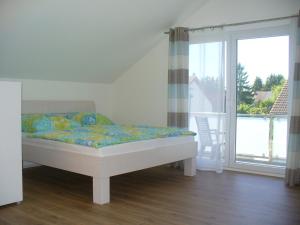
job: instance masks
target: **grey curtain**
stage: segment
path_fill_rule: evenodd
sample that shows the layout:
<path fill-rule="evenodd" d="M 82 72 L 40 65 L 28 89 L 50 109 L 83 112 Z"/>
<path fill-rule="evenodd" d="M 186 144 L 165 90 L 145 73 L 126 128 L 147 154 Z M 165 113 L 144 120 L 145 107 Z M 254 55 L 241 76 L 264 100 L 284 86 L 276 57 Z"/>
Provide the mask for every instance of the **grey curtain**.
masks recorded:
<path fill-rule="evenodd" d="M 174 29 L 170 29 L 169 36 L 169 59 L 168 82 L 168 126 L 175 127 L 184 128 L 188 128 L 188 108 L 189 76 L 189 70 L 188 72 L 189 64 L 189 34 L 186 28 L 180 27 Z"/>
<path fill-rule="evenodd" d="M 300 184 L 300 18 L 299 16 L 297 25 L 296 50 L 296 58 L 294 67 L 294 71 L 291 101 L 291 115 L 289 119 L 290 123 L 289 124 L 289 134 L 288 147 L 287 160 L 286 175 L 285 179 L 287 185 L 291 187 Z"/>

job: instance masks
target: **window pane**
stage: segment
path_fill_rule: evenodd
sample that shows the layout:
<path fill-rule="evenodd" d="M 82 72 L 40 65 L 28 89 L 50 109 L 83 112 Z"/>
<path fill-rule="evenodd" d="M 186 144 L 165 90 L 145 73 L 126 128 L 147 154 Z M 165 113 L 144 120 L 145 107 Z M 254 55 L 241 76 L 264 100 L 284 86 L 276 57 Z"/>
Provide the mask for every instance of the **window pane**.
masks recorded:
<path fill-rule="evenodd" d="M 237 103 L 236 150 L 236 160 L 239 161 L 275 165 L 285 165 L 286 158 L 287 114 L 287 108 L 288 94 L 287 96 L 289 53 L 289 36 L 272 37 L 238 40 L 237 45 L 238 58 L 237 65 L 236 95 Z"/>

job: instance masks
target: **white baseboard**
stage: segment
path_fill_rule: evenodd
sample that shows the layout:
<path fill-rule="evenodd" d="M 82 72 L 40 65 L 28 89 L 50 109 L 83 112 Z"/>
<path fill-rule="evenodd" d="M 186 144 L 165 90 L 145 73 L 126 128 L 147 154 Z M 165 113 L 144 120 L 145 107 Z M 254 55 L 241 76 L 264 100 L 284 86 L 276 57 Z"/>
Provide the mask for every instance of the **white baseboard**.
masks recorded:
<path fill-rule="evenodd" d="M 40 166 L 42 165 L 31 162 L 27 161 L 23 161 L 23 170 L 24 168 L 28 168 Z"/>
<path fill-rule="evenodd" d="M 252 174 L 257 175 L 268 176 L 273 177 L 284 178 L 284 175 L 282 174 L 278 174 L 270 173 L 262 172 L 247 170 L 238 168 L 226 167 L 223 169 L 225 170 L 239 172 Z"/>

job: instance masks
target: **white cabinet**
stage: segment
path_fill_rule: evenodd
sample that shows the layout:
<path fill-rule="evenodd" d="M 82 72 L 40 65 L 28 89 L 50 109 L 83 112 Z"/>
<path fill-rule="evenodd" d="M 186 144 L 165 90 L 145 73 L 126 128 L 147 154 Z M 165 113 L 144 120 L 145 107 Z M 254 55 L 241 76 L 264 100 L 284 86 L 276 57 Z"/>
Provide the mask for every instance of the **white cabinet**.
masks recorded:
<path fill-rule="evenodd" d="M 11 203 L 18 202 L 22 201 L 23 197 L 22 186 L 22 161 L 21 138 L 21 83 L 17 82 L 12 82 L 0 81 L 0 206 Z"/>

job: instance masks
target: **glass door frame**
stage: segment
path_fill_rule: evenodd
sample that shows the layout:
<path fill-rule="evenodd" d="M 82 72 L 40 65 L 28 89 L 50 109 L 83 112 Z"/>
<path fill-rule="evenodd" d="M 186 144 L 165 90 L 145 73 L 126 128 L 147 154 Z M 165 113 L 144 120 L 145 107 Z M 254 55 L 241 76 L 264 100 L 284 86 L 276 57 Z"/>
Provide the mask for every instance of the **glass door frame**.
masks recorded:
<path fill-rule="evenodd" d="M 228 132 L 226 139 L 227 146 L 226 147 L 227 151 L 226 152 L 227 156 L 225 162 L 227 169 L 230 169 L 242 171 L 262 174 L 282 177 L 285 172 L 285 167 L 266 165 L 256 163 L 240 162 L 236 162 L 236 127 L 237 123 L 236 106 L 236 80 L 237 54 L 237 46 L 238 40 L 245 39 L 259 38 L 279 36 L 289 36 L 289 55 L 290 59 L 289 68 L 289 84 L 292 85 L 291 76 L 291 64 L 293 57 L 294 49 L 293 51 L 294 42 L 292 32 L 292 27 L 290 23 L 286 25 L 277 26 L 266 28 L 252 29 L 237 31 L 230 32 L 229 38 L 227 46 L 227 70 L 227 79 L 227 88 L 228 92 L 226 101 L 227 103 L 227 112 L 229 117 L 227 126 Z"/>

